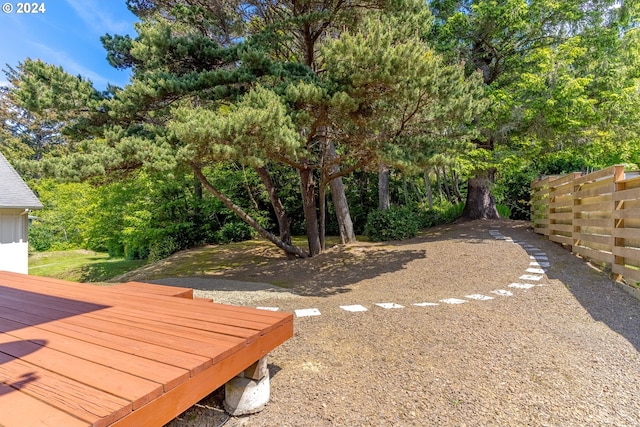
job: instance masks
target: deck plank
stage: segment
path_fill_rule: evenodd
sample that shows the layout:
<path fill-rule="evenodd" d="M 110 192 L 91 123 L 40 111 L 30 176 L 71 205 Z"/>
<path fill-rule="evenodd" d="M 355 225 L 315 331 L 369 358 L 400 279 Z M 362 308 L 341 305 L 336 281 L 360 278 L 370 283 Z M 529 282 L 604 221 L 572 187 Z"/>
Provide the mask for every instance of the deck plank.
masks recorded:
<path fill-rule="evenodd" d="M 61 425 L 126 426 L 162 426 L 265 355 L 293 335 L 293 315 L 286 313 L 276 313 L 188 299 L 189 290 L 139 283 L 130 283 L 125 286 L 101 287 L 0 271 L 0 427 Z M 48 418 L 35 417 L 30 421 L 4 415 L 14 404 L 18 407 L 42 408 Z"/>
<path fill-rule="evenodd" d="M 12 337 L 6 334 L 0 334 L 0 345 L 3 353 L 14 357 L 104 391 L 132 402 L 134 410 L 139 407 L 162 395 L 162 384 L 154 382 L 85 360 L 79 357 L 65 354 L 47 347 L 47 342 L 38 343 L 27 341 L 17 341 Z"/>
<path fill-rule="evenodd" d="M 126 295 L 131 294 L 138 295 L 143 294 L 147 294 L 169 296 L 189 299 L 193 299 L 193 289 L 173 286 L 151 284 L 140 282 L 128 282 L 111 286 L 109 287 L 112 291 Z"/>
<path fill-rule="evenodd" d="M 116 421 L 131 412 L 133 408 L 130 402 L 47 370 L 19 359 L 0 353 L 0 382 L 34 398 L 38 399 L 64 411 L 82 420 L 88 425 L 93 425 L 97 427 L 104 427 Z M 4 425 L 4 411 L 0 417 Z"/>
<path fill-rule="evenodd" d="M 0 419 L 2 427 L 24 427 L 28 426 L 49 427 L 88 427 L 90 424 L 41 401 L 0 383 L 0 408 L 11 408 L 2 412 Z"/>
<path fill-rule="evenodd" d="M 84 341 L 34 327 L 25 327 L 19 323 L 0 318 L 0 332 L 20 340 L 35 342 L 44 341 L 49 348 L 71 355 L 77 355 L 82 358 L 122 372 L 133 374 L 164 385 L 165 391 L 176 386 L 190 377 L 189 371 L 140 357 L 88 343 Z"/>

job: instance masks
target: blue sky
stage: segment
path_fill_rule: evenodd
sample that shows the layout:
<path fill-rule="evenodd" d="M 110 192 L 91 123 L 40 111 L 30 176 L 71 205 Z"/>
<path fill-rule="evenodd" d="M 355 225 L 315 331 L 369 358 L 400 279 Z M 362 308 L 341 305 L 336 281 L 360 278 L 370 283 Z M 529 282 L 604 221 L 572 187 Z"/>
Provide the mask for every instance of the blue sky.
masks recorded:
<path fill-rule="evenodd" d="M 126 34 L 135 35 L 134 24 L 138 19 L 127 9 L 125 0 L 57 0 L 39 1 L 38 4 L 44 4 L 45 12 L 36 14 L 17 14 L 18 2 L 1 0 L 3 12 L 8 2 L 13 9 L 10 13 L 0 12 L 0 69 L 6 69 L 5 63 L 14 66 L 26 58 L 39 59 L 51 64 L 63 67 L 68 73 L 82 76 L 92 81 L 95 87 L 100 90 L 105 89 L 108 83 L 123 86 L 128 82 L 129 72 L 113 69 L 106 60 L 106 53 L 100 41 L 100 37 L 105 34 Z M 6 83 L 5 73 L 0 73 L 0 83 Z"/>

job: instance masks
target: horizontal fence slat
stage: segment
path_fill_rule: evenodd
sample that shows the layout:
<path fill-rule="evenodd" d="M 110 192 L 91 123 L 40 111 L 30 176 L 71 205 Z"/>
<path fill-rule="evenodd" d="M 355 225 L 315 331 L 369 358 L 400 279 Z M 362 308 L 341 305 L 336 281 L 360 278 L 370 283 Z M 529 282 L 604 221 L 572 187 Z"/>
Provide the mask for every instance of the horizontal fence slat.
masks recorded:
<path fill-rule="evenodd" d="M 587 189 L 583 189 L 576 191 L 573 195 L 574 199 L 583 199 L 614 193 L 615 189 L 613 182 L 607 182 L 610 180 L 607 180 L 606 185 L 600 185 L 600 183 L 595 187 Z"/>
<path fill-rule="evenodd" d="M 612 230 L 612 235 L 617 238 L 636 239 L 640 239 L 640 229 L 636 228 L 616 228 Z"/>
<path fill-rule="evenodd" d="M 625 258 L 625 259 L 640 260 L 640 249 L 637 249 L 625 247 L 615 246 L 613 249 L 613 253 L 615 256 Z"/>
<path fill-rule="evenodd" d="M 600 180 L 608 177 L 614 175 L 616 168 L 619 168 L 621 166 L 611 166 L 611 167 L 585 175 L 576 178 L 574 183 L 577 185 L 583 184 L 588 182 Z"/>
<path fill-rule="evenodd" d="M 640 188 L 633 188 L 635 189 L 624 190 L 618 191 L 614 193 L 614 201 L 619 201 L 632 200 L 639 199 L 640 197 Z"/>
<path fill-rule="evenodd" d="M 613 264 L 614 260 L 614 255 L 611 253 L 597 250 L 580 246 L 573 246 L 572 251 L 577 254 L 595 261 L 599 261 L 611 264 Z"/>
<path fill-rule="evenodd" d="M 640 186 L 640 176 L 635 176 L 630 178 L 629 178 L 619 181 L 619 183 L 624 185 L 627 186 L 636 184 Z"/>
<path fill-rule="evenodd" d="M 614 213 L 614 218 L 617 219 L 636 219 L 640 218 L 640 208 L 633 208 L 631 209 L 623 209 L 615 210 Z"/>
<path fill-rule="evenodd" d="M 557 231 L 564 232 L 572 233 L 573 231 L 573 225 L 571 224 L 563 224 L 551 223 L 553 224 L 549 224 L 549 229 L 553 231 Z"/>
<path fill-rule="evenodd" d="M 549 235 L 549 240 L 559 243 L 568 245 L 572 245 L 573 241 L 574 240 L 570 237 L 563 236 L 557 235 Z"/>
<path fill-rule="evenodd" d="M 622 265 L 612 265 L 612 272 L 624 276 L 626 280 L 630 279 L 640 283 L 640 270 L 631 269 L 626 267 Z"/>
<path fill-rule="evenodd" d="M 552 218 L 556 220 L 569 220 L 573 219 L 573 212 L 555 212 L 551 214 Z"/>
<path fill-rule="evenodd" d="M 610 212 L 612 209 L 613 203 L 612 205 L 613 200 L 605 202 L 589 203 L 584 203 L 574 205 L 574 211 L 589 212 L 596 212 L 600 211 L 605 212 Z"/>
<path fill-rule="evenodd" d="M 602 219 L 574 219 L 573 224 L 576 227 L 591 227 L 606 228 L 611 229 L 613 225 L 612 219 L 608 218 Z"/>
<path fill-rule="evenodd" d="M 571 183 L 583 174 L 577 172 L 576 173 L 564 175 L 557 178 L 548 182 L 550 187 L 555 187 L 560 186 L 567 183 Z"/>
<path fill-rule="evenodd" d="M 574 240 L 580 241 L 582 246 L 589 246 L 588 243 L 605 244 L 611 244 L 611 240 L 612 236 L 607 235 L 603 235 L 580 233 L 574 233 L 573 236 Z"/>

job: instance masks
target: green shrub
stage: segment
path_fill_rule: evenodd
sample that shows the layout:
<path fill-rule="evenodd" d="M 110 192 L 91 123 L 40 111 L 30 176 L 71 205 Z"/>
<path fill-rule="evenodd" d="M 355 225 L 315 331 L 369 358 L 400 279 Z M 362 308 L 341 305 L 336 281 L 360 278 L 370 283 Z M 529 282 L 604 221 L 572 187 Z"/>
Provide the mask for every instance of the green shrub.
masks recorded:
<path fill-rule="evenodd" d="M 176 252 L 180 249 L 174 238 L 170 236 L 165 236 L 165 237 L 157 241 L 152 242 L 149 249 L 148 260 L 150 262 L 155 262 L 164 259 Z"/>
<path fill-rule="evenodd" d="M 49 250 L 53 243 L 54 239 L 54 235 L 53 230 L 45 225 L 34 221 L 34 223 L 29 227 L 28 238 L 28 242 L 30 249 L 40 252 Z"/>
<path fill-rule="evenodd" d="M 464 209 L 464 203 L 452 204 L 447 202 L 429 209 L 424 210 L 420 213 L 421 223 L 421 228 L 426 228 L 453 222 L 460 218 Z"/>
<path fill-rule="evenodd" d="M 365 235 L 372 241 L 378 241 L 401 240 L 416 236 L 419 230 L 421 223 L 420 215 L 413 209 L 404 205 L 403 207 L 392 207 L 386 210 L 377 210 L 369 213 L 365 227 Z"/>
<path fill-rule="evenodd" d="M 223 225 L 220 230 L 216 231 L 216 243 L 226 243 L 243 241 L 252 239 L 254 236 L 254 230 L 250 226 L 243 222 L 230 222 Z"/>
<path fill-rule="evenodd" d="M 499 203 L 496 207 L 499 214 L 501 218 L 508 219 L 511 217 L 511 208 L 508 206 L 500 204 Z"/>

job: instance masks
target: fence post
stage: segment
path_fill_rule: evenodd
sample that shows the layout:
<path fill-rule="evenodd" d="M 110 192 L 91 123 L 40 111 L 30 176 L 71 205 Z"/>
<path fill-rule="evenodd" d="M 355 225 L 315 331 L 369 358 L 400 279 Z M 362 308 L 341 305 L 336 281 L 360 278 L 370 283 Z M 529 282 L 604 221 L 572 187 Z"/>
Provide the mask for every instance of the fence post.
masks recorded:
<path fill-rule="evenodd" d="M 612 243 L 611 248 L 614 255 L 614 265 L 620 265 L 624 267 L 625 263 L 625 258 L 614 254 L 618 251 L 614 249 L 619 246 L 624 246 L 624 238 L 615 236 L 623 235 L 615 232 L 616 229 L 625 228 L 624 222 L 624 218 L 617 218 L 616 212 L 621 211 L 623 208 L 624 200 L 616 201 L 615 193 L 625 189 L 625 182 L 624 184 L 625 175 L 624 166 L 618 164 L 614 169 L 614 190 L 612 196 L 612 209 L 613 229 L 611 234 L 612 236 Z M 612 275 L 614 280 L 618 281 L 622 279 L 622 275 L 613 271 L 614 269 L 612 265 Z"/>
<path fill-rule="evenodd" d="M 571 221 L 572 229 L 571 237 L 572 241 L 571 251 L 574 252 L 574 248 L 580 245 L 580 240 L 575 237 L 581 232 L 581 226 L 576 225 L 576 219 L 581 216 L 581 212 L 580 205 L 582 201 L 576 197 L 581 188 L 582 184 L 576 185 L 574 182 L 573 186 L 572 197 L 572 217 Z M 574 174 L 573 180 L 575 181 L 576 175 Z"/>

